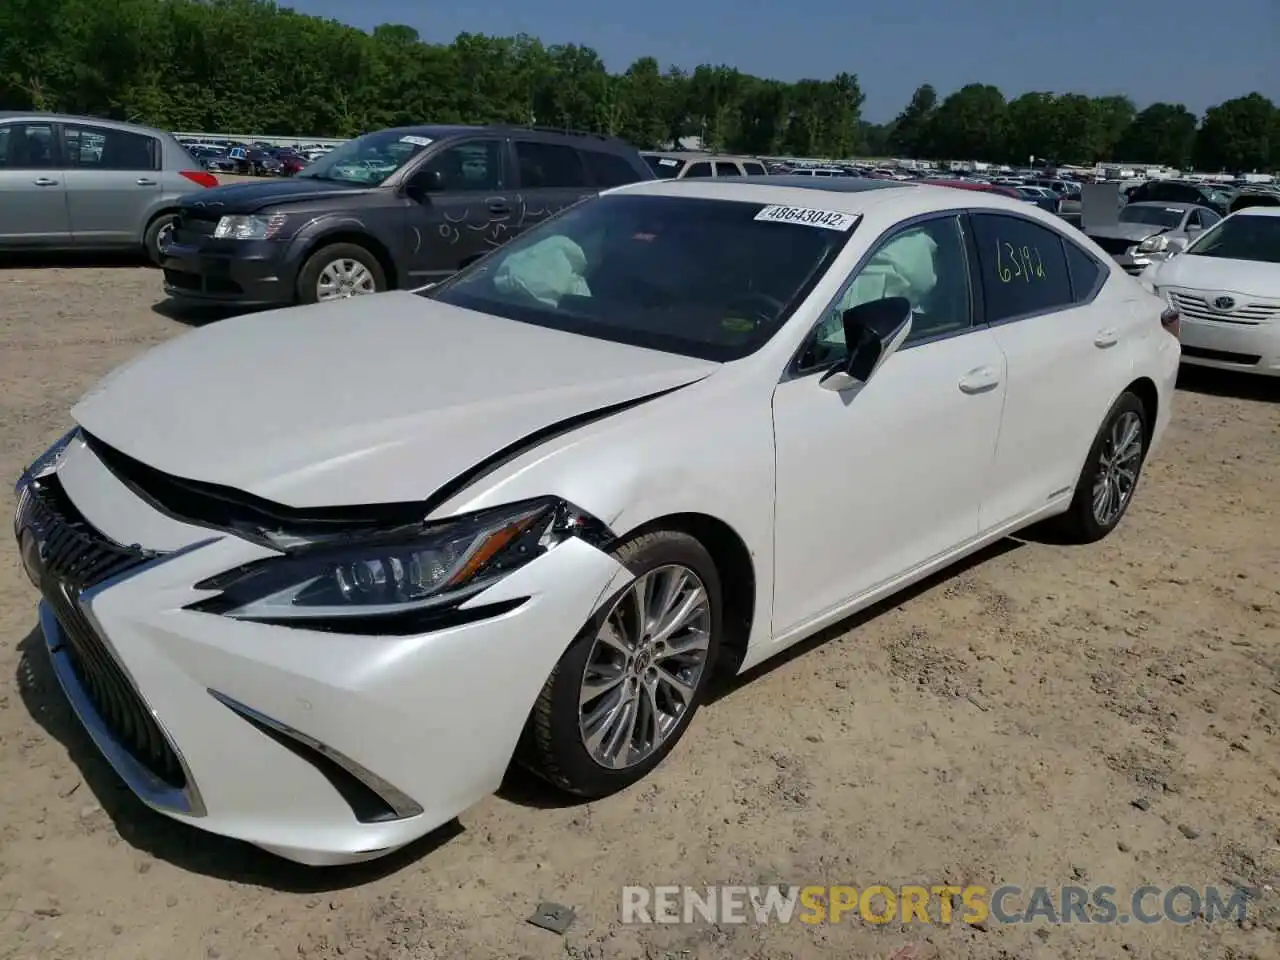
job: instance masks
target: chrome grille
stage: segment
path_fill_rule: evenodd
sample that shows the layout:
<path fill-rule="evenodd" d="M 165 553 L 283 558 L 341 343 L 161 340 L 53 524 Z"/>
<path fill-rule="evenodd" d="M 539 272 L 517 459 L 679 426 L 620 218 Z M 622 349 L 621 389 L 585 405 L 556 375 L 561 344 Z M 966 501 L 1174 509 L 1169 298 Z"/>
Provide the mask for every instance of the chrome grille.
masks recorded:
<path fill-rule="evenodd" d="M 30 482 L 20 496 L 15 525 L 20 534 L 29 530 L 39 546 L 41 591 L 62 629 L 65 650 L 77 676 L 105 725 L 135 759 L 163 782 L 179 790 L 187 784 L 181 763 L 150 711 L 78 602 L 83 592 L 150 560 L 156 555 L 137 547 L 124 547 L 106 539 L 81 517 L 54 476 Z"/>
<path fill-rule="evenodd" d="M 1185 317 L 1203 321 L 1248 325 L 1256 325 L 1268 322 L 1280 316 L 1280 305 L 1253 303 L 1237 300 L 1236 306 L 1226 312 L 1211 307 L 1208 297 L 1189 293 L 1173 292 L 1170 295 L 1173 306 Z"/>

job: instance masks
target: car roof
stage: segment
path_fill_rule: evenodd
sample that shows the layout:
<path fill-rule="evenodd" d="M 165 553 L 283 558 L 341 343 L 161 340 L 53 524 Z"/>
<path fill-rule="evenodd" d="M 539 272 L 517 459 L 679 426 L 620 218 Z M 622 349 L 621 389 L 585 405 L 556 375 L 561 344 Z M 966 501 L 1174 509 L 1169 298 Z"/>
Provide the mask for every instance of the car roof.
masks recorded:
<path fill-rule="evenodd" d="M 1020 215 L 1063 225 L 1056 217 L 1024 202 L 995 192 L 960 190 L 950 187 L 899 181 L 884 181 L 865 178 L 816 178 L 782 175 L 749 178 L 703 178 L 643 181 L 614 188 L 604 193 L 674 197 L 685 197 L 828 209 L 843 213 L 886 216 L 898 219 L 940 211 L 979 208 L 1016 212 Z"/>
<path fill-rule="evenodd" d="M 624 145 L 624 141 L 612 136 L 586 131 L 511 124 L 496 123 L 471 125 L 461 124 L 425 124 L 386 128 L 368 131 L 368 133 L 393 133 L 403 135 L 417 135 L 439 140 L 451 137 L 474 135 L 485 132 L 492 133 L 499 132 L 509 135 L 544 136 L 581 140 L 591 140 L 600 144 L 613 146 Z"/>
<path fill-rule="evenodd" d="M 1187 210 L 1201 207 L 1204 205 L 1181 201 L 1139 201 L 1126 205 L 1127 207 L 1138 208 L 1153 208 Z"/>
<path fill-rule="evenodd" d="M 1280 206 L 1249 206 L 1235 212 L 1232 216 L 1251 216 L 1280 217 Z"/>
<path fill-rule="evenodd" d="M 159 129 L 139 124 L 93 117 L 42 111 L 0 111 L 0 121 L 17 120 L 39 120 L 58 123 L 77 123 L 96 126 L 101 128 L 127 131 L 144 132 L 154 136 L 170 136 L 172 135 Z"/>

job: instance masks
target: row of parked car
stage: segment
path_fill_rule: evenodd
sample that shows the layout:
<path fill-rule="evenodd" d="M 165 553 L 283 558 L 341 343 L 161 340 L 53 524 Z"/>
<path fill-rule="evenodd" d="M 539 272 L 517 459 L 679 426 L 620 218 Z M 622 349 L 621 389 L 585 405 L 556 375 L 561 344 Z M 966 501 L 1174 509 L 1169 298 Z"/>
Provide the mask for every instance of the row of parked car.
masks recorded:
<path fill-rule="evenodd" d="M 292 176 L 333 149 L 331 145 L 315 144 L 284 147 L 260 141 L 249 144 L 228 140 L 199 140 L 188 137 L 178 137 L 178 142 L 210 172 L 258 176 Z"/>

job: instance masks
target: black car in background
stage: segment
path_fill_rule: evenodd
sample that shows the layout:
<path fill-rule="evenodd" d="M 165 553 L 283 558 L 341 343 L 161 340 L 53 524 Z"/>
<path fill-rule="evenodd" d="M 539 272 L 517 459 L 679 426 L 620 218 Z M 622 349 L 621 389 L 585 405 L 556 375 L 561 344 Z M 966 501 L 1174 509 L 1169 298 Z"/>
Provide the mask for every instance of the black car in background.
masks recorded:
<path fill-rule="evenodd" d="M 444 278 L 554 213 L 603 189 L 655 177 L 637 151 L 619 139 L 599 135 L 517 127 L 432 125 L 381 130 L 346 142 L 293 177 L 226 186 L 201 192 L 181 207 L 162 259 L 165 291 L 174 298 L 259 306 L 307 303 L 399 288 L 415 288 Z"/>
<path fill-rule="evenodd" d="M 1126 191 L 1127 203 L 1146 202 L 1188 203 L 1207 207 L 1224 217 L 1229 213 L 1233 195 L 1207 185 L 1190 181 L 1166 180 L 1151 180 Z"/>

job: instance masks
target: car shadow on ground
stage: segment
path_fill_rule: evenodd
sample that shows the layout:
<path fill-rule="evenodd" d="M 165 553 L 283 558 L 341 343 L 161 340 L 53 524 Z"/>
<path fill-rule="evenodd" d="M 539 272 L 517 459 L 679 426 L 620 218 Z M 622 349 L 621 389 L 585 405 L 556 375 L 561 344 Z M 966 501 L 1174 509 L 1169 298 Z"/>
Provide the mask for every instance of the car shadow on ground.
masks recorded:
<path fill-rule="evenodd" d="M 1255 375 L 1208 367 L 1185 365 L 1180 368 L 1177 383 L 1177 389 L 1218 397 L 1280 403 L 1280 377 Z"/>
<path fill-rule="evenodd" d="M 49 662 L 42 632 L 37 624 L 20 644 L 16 682 L 25 707 L 42 729 L 64 747 L 90 793 L 111 820 L 120 838 L 137 850 L 186 870 L 231 882 L 252 884 L 284 892 L 323 893 L 361 886 L 403 869 L 459 835 L 464 828 L 455 820 L 398 851 L 367 863 L 316 869 L 289 862 L 243 842 L 214 835 L 173 820 L 147 807 L 127 788 L 104 759 L 69 706 Z M 83 792 L 77 791 L 77 804 L 84 805 Z M 74 787 L 61 793 L 65 798 Z"/>
<path fill-rule="evenodd" d="M 100 268 L 135 268 L 152 266 L 140 249 L 136 252 L 52 252 L 10 251 L 0 252 L 0 270 L 11 269 Z"/>
<path fill-rule="evenodd" d="M 199 327 L 242 314 L 260 312 L 258 309 L 196 303 L 169 298 L 151 304 L 152 312 L 167 319 L 192 327 Z"/>

